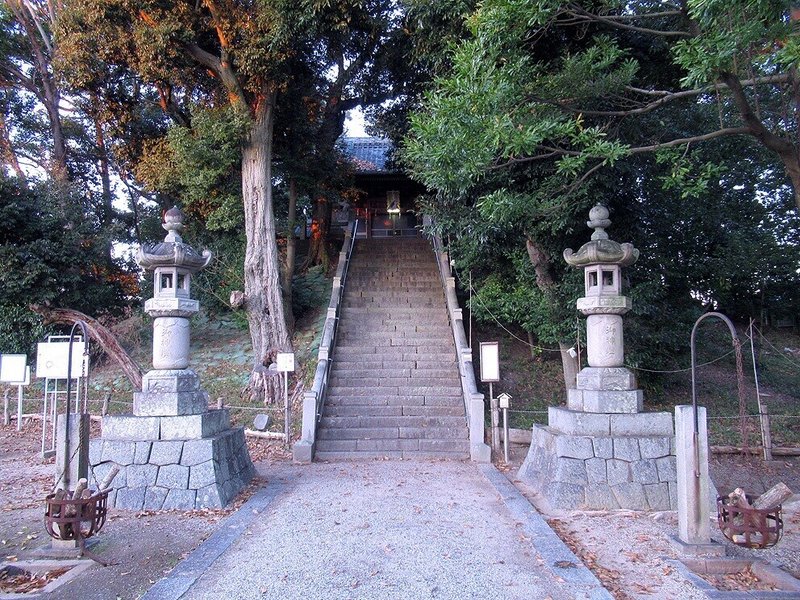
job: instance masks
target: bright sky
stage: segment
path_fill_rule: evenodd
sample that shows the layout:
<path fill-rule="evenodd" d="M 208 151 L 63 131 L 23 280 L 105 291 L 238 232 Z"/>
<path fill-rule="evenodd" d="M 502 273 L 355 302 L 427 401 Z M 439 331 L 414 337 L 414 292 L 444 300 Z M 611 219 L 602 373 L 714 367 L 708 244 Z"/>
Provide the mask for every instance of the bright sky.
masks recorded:
<path fill-rule="evenodd" d="M 347 111 L 345 123 L 344 127 L 345 133 L 348 137 L 366 137 L 367 135 L 364 128 L 365 125 L 363 112 L 360 107 L 352 110 Z"/>

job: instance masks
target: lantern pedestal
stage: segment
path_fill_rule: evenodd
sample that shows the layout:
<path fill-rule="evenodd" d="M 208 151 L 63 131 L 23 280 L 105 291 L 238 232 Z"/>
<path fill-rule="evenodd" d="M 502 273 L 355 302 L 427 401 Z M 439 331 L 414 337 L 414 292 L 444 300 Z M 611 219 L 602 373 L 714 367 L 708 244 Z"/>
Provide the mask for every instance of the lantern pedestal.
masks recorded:
<path fill-rule="evenodd" d="M 145 310 L 153 319 L 153 369 L 143 376 L 141 391 L 134 393 L 133 414 L 103 417 L 101 438 L 90 441 L 89 456 L 93 480 L 102 481 L 115 464 L 121 469 L 112 482 L 109 504 L 117 508 L 133 510 L 184 510 L 225 507 L 254 476 L 254 469 L 246 445 L 243 428 L 231 428 L 228 409 L 208 410 L 208 393 L 202 389 L 198 375 L 189 368 L 190 317 L 199 311 L 199 302 L 190 298 L 190 277 L 207 265 L 211 258 L 210 252 L 200 254 L 181 240 L 182 215 L 176 207 L 166 212 L 164 227 L 168 232 L 164 242 L 140 249 L 137 259 L 140 265 L 154 273 L 154 297 L 145 303 Z"/>
<path fill-rule="evenodd" d="M 578 373 L 575 389 L 568 390 L 567 407 L 550 407 L 548 413 L 548 426 L 533 426 L 531 448 L 517 476 L 539 491 L 553 509 L 602 509 L 669 510 L 677 507 L 676 464 L 673 421 L 670 412 L 643 413 L 643 392 L 637 388 L 634 374 L 624 367 L 623 315 L 631 309 L 630 299 L 622 295 L 621 267 L 631 265 L 639 254 L 630 244 L 620 244 L 608 239 L 605 229 L 610 223 L 607 209 L 598 205 L 591 210 L 588 225 L 595 229 L 591 240 L 576 253 L 569 249 L 564 252 L 565 260 L 573 266 L 584 268 L 586 296 L 578 300 L 577 307 L 587 318 L 587 366 Z"/>

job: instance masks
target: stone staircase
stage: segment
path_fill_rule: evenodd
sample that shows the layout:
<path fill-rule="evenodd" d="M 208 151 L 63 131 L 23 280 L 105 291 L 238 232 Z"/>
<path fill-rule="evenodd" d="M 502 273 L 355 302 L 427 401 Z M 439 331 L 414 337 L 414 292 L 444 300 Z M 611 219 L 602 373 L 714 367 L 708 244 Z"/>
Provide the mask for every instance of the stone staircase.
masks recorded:
<path fill-rule="evenodd" d="M 467 459 L 469 455 L 469 437 L 454 344 L 434 253 L 426 239 L 358 239 L 352 256 L 345 287 L 327 396 L 317 437 L 316 459 L 333 460 L 386 457 L 395 458 L 440 458 Z"/>

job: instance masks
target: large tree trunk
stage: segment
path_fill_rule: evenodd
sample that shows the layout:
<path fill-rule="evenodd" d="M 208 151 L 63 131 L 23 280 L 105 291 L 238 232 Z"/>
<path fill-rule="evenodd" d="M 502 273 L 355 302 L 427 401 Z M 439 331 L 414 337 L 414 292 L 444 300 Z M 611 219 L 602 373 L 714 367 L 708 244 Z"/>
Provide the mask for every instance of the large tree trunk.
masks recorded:
<path fill-rule="evenodd" d="M 288 221 L 286 255 L 285 266 L 283 274 L 283 299 L 284 307 L 287 323 L 287 327 L 290 332 L 294 330 L 294 318 L 292 304 L 292 281 L 294 273 L 296 258 L 296 242 L 294 231 L 296 224 L 296 205 L 297 197 L 296 182 L 294 178 L 289 178 L 288 203 Z"/>
<path fill-rule="evenodd" d="M 331 209 L 330 204 L 325 196 L 319 196 L 315 204 L 312 220 L 312 230 L 307 261 L 309 265 L 322 265 L 327 272 L 330 262 L 330 258 L 328 254 L 327 241 L 330 225 Z"/>
<path fill-rule="evenodd" d="M 242 166 L 242 190 L 245 216 L 246 246 L 244 269 L 245 303 L 254 355 L 254 363 L 249 382 L 244 392 L 255 398 L 263 399 L 265 403 L 279 398 L 280 388 L 278 377 L 270 376 L 267 367 L 273 362 L 277 351 L 291 351 L 291 343 L 284 313 L 272 196 L 271 174 L 272 142 L 275 92 L 268 92 L 256 105 L 253 116 L 253 126 L 243 147 Z"/>
<path fill-rule="evenodd" d="M 550 272 L 550 258 L 547 252 L 530 238 L 526 238 L 526 250 L 536 275 L 537 286 L 548 298 L 551 303 L 557 301 L 552 297 L 555 283 Z M 559 345 L 565 385 L 565 389 L 575 389 L 578 369 L 577 358 L 573 358 L 569 352 L 571 345 L 560 341 Z"/>

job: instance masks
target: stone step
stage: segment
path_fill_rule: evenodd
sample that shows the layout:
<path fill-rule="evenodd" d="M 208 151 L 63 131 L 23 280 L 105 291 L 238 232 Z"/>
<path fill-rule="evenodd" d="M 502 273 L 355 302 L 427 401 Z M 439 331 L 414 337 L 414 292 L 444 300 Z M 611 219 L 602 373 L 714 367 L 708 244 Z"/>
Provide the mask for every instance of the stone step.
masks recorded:
<path fill-rule="evenodd" d="M 350 377 L 348 373 L 334 372 L 329 382 L 329 389 L 348 387 L 377 390 L 382 390 L 388 388 L 420 388 L 425 387 L 446 389 L 461 392 L 460 379 L 452 374 L 446 377 L 437 378 L 413 377 L 386 377 L 382 374 L 378 376 L 366 377 Z"/>
<path fill-rule="evenodd" d="M 463 394 L 460 384 L 424 386 L 420 385 L 382 386 L 371 383 L 366 385 L 356 386 L 347 386 L 332 382 L 328 389 L 328 396 L 329 400 L 340 397 L 344 398 L 376 396 L 381 397 L 396 397 L 451 398 L 462 398 Z"/>
<path fill-rule="evenodd" d="M 458 372 L 454 358 L 443 358 L 439 360 L 418 361 L 410 360 L 401 360 L 394 357 L 385 360 L 377 359 L 372 360 L 367 357 L 340 357 L 335 354 L 333 361 L 340 364 L 334 366 L 335 369 L 368 369 L 373 370 L 386 368 L 409 369 L 415 369 L 421 371 L 454 369 L 456 373 Z"/>
<path fill-rule="evenodd" d="M 404 407 L 419 406 L 441 407 L 440 406 L 459 407 L 464 411 L 464 396 L 446 396 L 442 395 L 432 396 L 405 394 L 376 394 L 365 395 L 343 394 L 331 394 L 325 401 L 325 406 L 360 406 L 364 407 L 381 406 L 400 406 Z M 408 410 L 402 414 L 411 414 Z M 369 412 L 365 409 L 365 413 Z"/>
<path fill-rule="evenodd" d="M 459 427 L 369 427 L 347 428 L 319 428 L 316 440 L 416 440 L 468 440 L 468 428 L 463 425 Z M 417 448 L 398 448 L 388 448 L 389 449 L 419 449 Z"/>
<path fill-rule="evenodd" d="M 413 345 L 426 346 L 434 342 L 439 343 L 448 341 L 446 336 L 450 335 L 449 329 L 438 334 L 431 332 L 397 331 L 386 332 L 384 331 L 368 331 L 364 332 L 348 331 L 338 331 L 339 339 L 342 344 L 349 342 L 357 342 L 369 345 L 373 344 L 376 345 L 384 342 L 391 346 L 406 345 Z"/>
<path fill-rule="evenodd" d="M 417 451 L 403 452 L 341 452 L 323 451 L 317 450 L 315 457 L 315 461 L 326 462 L 382 460 L 392 459 L 405 460 L 418 460 L 422 461 L 431 460 L 442 460 L 463 461 L 468 459 L 469 455 L 468 451 L 460 452 L 421 452 Z"/>
<path fill-rule="evenodd" d="M 455 353 L 453 349 L 445 349 L 435 353 L 418 353 L 411 348 L 405 349 L 406 351 L 398 352 L 394 350 L 403 350 L 399 348 L 377 351 L 361 352 L 354 348 L 340 348 L 334 351 L 333 359 L 334 363 L 362 363 L 370 361 L 388 364 L 397 361 L 413 361 L 419 366 L 421 362 L 433 368 L 442 367 L 455 363 Z"/>
<path fill-rule="evenodd" d="M 347 429 L 391 427 L 408 428 L 454 428 L 465 427 L 465 421 L 463 417 L 453 416 L 426 416 L 420 415 L 410 416 L 384 416 L 374 415 L 358 416 L 324 415 L 320 423 L 321 427 L 329 429 Z"/>
<path fill-rule="evenodd" d="M 366 322 L 354 323 L 345 322 L 340 324 L 337 329 L 338 335 L 361 335 L 368 336 L 388 333 L 410 338 L 421 334 L 425 334 L 429 336 L 447 336 L 451 334 L 451 328 L 445 324 L 415 324 L 411 323 L 407 325 L 395 322 L 385 323 L 381 321 L 370 324 Z"/>
<path fill-rule="evenodd" d="M 457 417 L 461 420 L 465 419 L 463 400 L 459 405 L 453 406 L 394 405 L 332 404 L 326 403 L 323 411 L 326 416 L 335 417 L 356 417 L 360 416 L 367 417 L 395 416 L 452 417 Z"/>
<path fill-rule="evenodd" d="M 371 356 L 378 357 L 382 360 L 393 357 L 401 357 L 405 360 L 423 359 L 429 356 L 455 356 L 454 346 L 442 343 L 435 346 L 430 345 L 422 346 L 417 346 L 416 344 L 402 345 L 357 345 L 353 342 L 343 343 L 339 346 L 338 344 L 334 356 L 345 354 L 353 356 Z"/>
<path fill-rule="evenodd" d="M 363 368 L 357 363 L 346 363 L 345 365 L 339 364 L 335 371 L 335 376 L 340 383 L 346 380 L 369 379 L 374 380 L 378 372 L 381 380 L 401 378 L 419 383 L 423 381 L 435 381 L 443 379 L 459 383 L 459 374 L 454 364 L 449 368 L 437 368 L 419 369 L 414 367 L 406 368 L 388 366 L 380 368 Z"/>
<path fill-rule="evenodd" d="M 376 439 L 374 440 L 317 440 L 317 460 L 326 460 L 326 453 L 347 453 L 351 454 L 368 453 L 379 453 L 378 457 L 382 458 L 388 456 L 394 458 L 422 458 L 421 453 L 436 453 L 439 457 L 466 458 L 469 451 L 469 440 L 450 440 Z"/>

